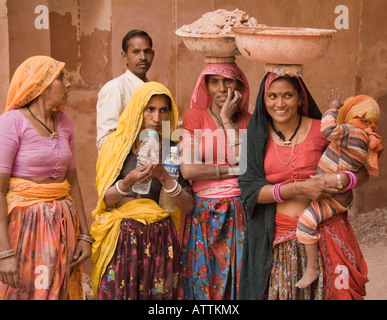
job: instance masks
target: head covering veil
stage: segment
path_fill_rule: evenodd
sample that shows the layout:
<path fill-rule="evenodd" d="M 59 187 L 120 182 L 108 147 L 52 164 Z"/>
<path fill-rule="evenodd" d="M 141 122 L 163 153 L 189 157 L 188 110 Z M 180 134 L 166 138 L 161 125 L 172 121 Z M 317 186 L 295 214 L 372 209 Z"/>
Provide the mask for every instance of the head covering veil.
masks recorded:
<path fill-rule="evenodd" d="M 379 176 L 379 169 L 378 160 L 384 149 L 383 145 L 381 143 L 381 137 L 377 132 L 377 126 L 380 116 L 380 109 L 378 104 L 372 97 L 365 95 L 359 95 L 354 97 L 350 97 L 345 100 L 343 106 L 338 111 L 337 123 L 341 124 L 345 123 L 356 127 L 365 131 L 368 136 L 368 153 L 366 159 L 365 166 L 369 174 L 376 176 Z"/>
<path fill-rule="evenodd" d="M 207 88 L 205 82 L 205 75 L 219 75 L 232 80 L 239 80 L 243 87 L 239 89 L 242 95 L 242 100 L 240 104 L 240 111 L 243 115 L 248 113 L 250 92 L 247 78 L 241 69 L 234 63 L 208 63 L 204 68 L 198 79 L 194 90 L 192 96 L 190 104 L 190 108 L 198 108 L 205 109 L 211 106 L 212 101 L 211 97 L 207 94 Z"/>
<path fill-rule="evenodd" d="M 103 199 L 107 190 L 117 178 L 122 168 L 124 162 L 130 150 L 140 131 L 143 120 L 143 112 L 149 101 L 155 95 L 165 95 L 169 97 L 171 101 L 171 111 L 169 115 L 170 131 L 162 133 L 164 138 L 170 139 L 172 132 L 178 128 L 178 109 L 169 90 L 162 84 L 155 82 L 147 82 L 135 90 L 127 106 L 120 117 L 117 126 L 117 130 L 108 137 L 100 151 L 97 163 L 97 169 L 96 186 L 99 197 L 97 208 L 105 208 Z"/>
<path fill-rule="evenodd" d="M 48 56 L 33 56 L 24 61 L 16 70 L 13 76 L 9 87 L 6 105 L 5 112 L 22 107 L 36 98 L 47 89 L 47 88 L 56 78 L 65 66 L 65 62 L 60 62 Z"/>
<path fill-rule="evenodd" d="M 245 238 L 241 274 L 239 299 L 262 299 L 267 285 L 271 270 L 272 264 L 272 247 L 274 231 L 275 204 L 256 204 L 258 195 L 263 186 L 269 183 L 265 180 L 264 163 L 266 148 L 269 137 L 267 121 L 268 121 L 266 109 L 264 102 L 265 92 L 269 86 L 267 81 L 278 79 L 280 76 L 270 73 L 265 75 L 261 83 L 253 115 L 248 125 L 246 136 L 243 141 L 240 164 L 241 175 L 238 180 L 242 193 L 243 200 L 248 216 L 248 220 Z M 298 77 L 305 96 L 308 103 L 308 107 L 305 111 L 305 115 L 315 119 L 321 119 L 321 113 L 303 81 L 301 77 Z"/>
<path fill-rule="evenodd" d="M 170 215 L 177 229 L 180 225 L 181 211 L 178 207 L 174 212 L 170 214 L 166 212 L 155 202 L 149 199 L 136 199 L 124 204 L 118 208 L 107 208 L 104 201 L 105 195 L 108 189 L 116 180 L 123 166 L 125 160 L 134 142 L 142 127 L 143 119 L 143 112 L 149 101 L 155 95 L 165 95 L 169 97 L 171 102 L 171 111 L 169 114 L 170 130 L 161 133 L 164 138 L 170 138 L 172 133 L 175 134 L 174 130 L 178 128 L 178 109 L 169 90 L 161 84 L 156 82 L 147 82 L 136 89 L 123 113 L 120 116 L 116 131 L 109 136 L 104 143 L 100 151 L 97 163 L 96 188 L 99 196 L 97 205 L 92 214 L 94 221 L 91 227 L 91 234 L 95 241 L 92 247 L 92 258 L 94 265 L 92 276 L 92 280 L 94 288 L 94 294 L 97 296 L 98 289 L 101 278 L 106 269 L 106 267 L 114 254 L 119 234 L 122 219 L 134 219 L 145 224 L 149 223 L 153 223 L 165 218 Z"/>

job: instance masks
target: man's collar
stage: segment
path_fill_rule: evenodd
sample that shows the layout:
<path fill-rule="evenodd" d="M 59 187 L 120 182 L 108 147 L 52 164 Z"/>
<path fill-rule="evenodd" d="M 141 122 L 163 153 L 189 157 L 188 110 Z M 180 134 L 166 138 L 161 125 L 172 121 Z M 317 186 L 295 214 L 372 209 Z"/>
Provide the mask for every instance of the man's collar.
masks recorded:
<path fill-rule="evenodd" d="M 129 78 L 130 79 L 133 81 L 149 82 L 147 81 L 149 81 L 146 77 L 146 81 L 144 81 L 138 77 L 128 69 L 127 69 L 125 73 Z"/>

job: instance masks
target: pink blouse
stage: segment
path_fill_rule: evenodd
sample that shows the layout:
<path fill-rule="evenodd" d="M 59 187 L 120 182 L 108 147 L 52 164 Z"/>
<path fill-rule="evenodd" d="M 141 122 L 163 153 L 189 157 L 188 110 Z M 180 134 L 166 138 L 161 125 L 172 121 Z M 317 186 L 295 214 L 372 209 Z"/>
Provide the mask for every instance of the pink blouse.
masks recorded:
<path fill-rule="evenodd" d="M 199 157 L 203 163 L 210 164 L 227 165 L 237 163 L 236 159 L 227 143 L 227 136 L 222 129 L 218 128 L 210 114 L 204 109 L 194 108 L 189 110 L 185 113 L 182 127 L 183 131 L 180 148 L 189 148 L 194 146 L 194 142 L 198 143 Z M 218 181 L 214 180 L 193 181 L 192 184 L 193 191 L 196 192 L 209 188 L 214 188 L 220 186 L 226 187 L 231 187 L 231 191 L 224 192 L 224 194 L 218 192 L 214 195 L 206 194 L 206 197 L 237 196 L 241 194 L 238 185 L 237 177 Z M 238 124 L 240 139 L 241 141 L 246 131 L 247 125 L 251 117 L 250 113 L 240 117 Z"/>
<path fill-rule="evenodd" d="M 264 164 L 266 179 L 270 184 L 283 183 L 287 183 L 300 180 L 304 180 L 315 174 L 318 163 L 329 142 L 328 140 L 324 138 L 320 130 L 321 124 L 321 120 L 316 120 L 314 119 L 308 134 L 305 140 L 295 146 L 293 154 L 292 153 L 293 146 L 284 146 L 276 145 L 278 156 L 275 149 L 274 142 L 271 136 L 269 137 Z M 288 165 L 282 165 L 287 163 L 291 159 Z M 281 163 L 278 158 L 278 157 L 281 159 Z"/>
<path fill-rule="evenodd" d="M 76 171 L 76 162 L 74 149 L 73 126 L 71 119 L 65 114 L 61 112 L 53 112 L 57 120 L 58 129 L 57 127 L 58 135 L 47 137 L 39 135 L 35 129 L 29 121 L 18 109 L 6 112 L 0 116 L 0 173 L 7 173 L 14 177 L 50 177 L 55 178 L 66 175 L 66 172 Z"/>

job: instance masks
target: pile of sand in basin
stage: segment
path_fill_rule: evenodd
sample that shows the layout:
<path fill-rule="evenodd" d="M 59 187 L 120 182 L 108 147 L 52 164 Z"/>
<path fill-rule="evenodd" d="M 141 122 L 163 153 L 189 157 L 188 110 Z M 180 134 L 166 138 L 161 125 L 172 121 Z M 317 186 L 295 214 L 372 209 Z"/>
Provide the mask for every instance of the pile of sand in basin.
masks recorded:
<path fill-rule="evenodd" d="M 236 8 L 234 11 L 228 11 L 224 9 L 219 9 L 213 12 L 208 12 L 202 15 L 202 17 L 189 25 L 184 25 L 178 29 L 184 33 L 197 34 L 231 34 L 231 27 L 243 26 L 250 27 L 265 26 L 258 23 L 257 19 L 251 17 L 246 13 Z"/>

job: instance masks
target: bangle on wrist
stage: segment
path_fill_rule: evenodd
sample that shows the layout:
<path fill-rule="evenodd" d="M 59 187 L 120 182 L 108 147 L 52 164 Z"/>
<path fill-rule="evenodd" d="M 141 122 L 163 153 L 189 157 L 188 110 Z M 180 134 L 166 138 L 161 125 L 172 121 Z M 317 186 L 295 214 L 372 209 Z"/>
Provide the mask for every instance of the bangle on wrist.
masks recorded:
<path fill-rule="evenodd" d="M 299 193 L 297 182 L 297 181 L 293 182 L 295 183 L 296 197 L 297 196 L 301 195 Z"/>
<path fill-rule="evenodd" d="M 178 182 L 175 180 L 173 180 L 175 184 L 174 183 L 174 187 L 168 190 L 164 188 L 164 191 L 167 193 L 171 193 L 175 191 L 178 187 Z"/>
<path fill-rule="evenodd" d="M 215 164 L 216 181 L 217 179 L 219 182 L 220 178 L 220 170 L 218 164 Z"/>
<path fill-rule="evenodd" d="M 77 238 L 79 240 L 83 240 L 88 242 L 92 244 L 95 241 L 94 238 L 88 235 L 84 234 L 79 234 Z"/>
<path fill-rule="evenodd" d="M 236 176 L 236 175 L 232 166 L 231 165 L 230 163 L 229 165 L 229 174 L 235 176 Z M 230 172 L 231 170 L 231 174 Z"/>
<path fill-rule="evenodd" d="M 119 183 L 123 180 L 118 180 L 114 185 L 114 187 L 116 191 L 119 195 L 124 197 L 129 195 L 130 191 L 124 192 L 126 191 L 122 191 L 119 187 Z"/>
<path fill-rule="evenodd" d="M 342 173 L 344 173 L 349 177 L 350 181 L 349 185 L 346 187 L 342 189 L 346 190 L 349 190 L 354 188 L 357 184 L 357 178 L 355 174 L 353 172 L 349 171 L 340 171 L 339 174 Z"/>
<path fill-rule="evenodd" d="M 174 179 L 175 184 L 174 187 L 168 190 L 164 188 L 164 191 L 172 197 L 175 197 L 181 193 L 182 189 L 181 185 L 175 180 Z"/>
<path fill-rule="evenodd" d="M 285 200 L 281 198 L 280 193 L 280 188 L 283 184 L 282 183 L 278 183 L 274 185 L 273 192 L 273 197 L 275 201 L 279 203 L 283 203 Z"/>
<path fill-rule="evenodd" d="M 340 189 L 338 190 L 343 189 L 343 185 L 341 179 L 340 173 L 337 173 L 337 188 Z"/>
<path fill-rule="evenodd" d="M 11 250 L 8 250 L 0 252 L 0 259 L 2 259 L 15 255 L 15 253 L 13 249 L 9 249 Z"/>

